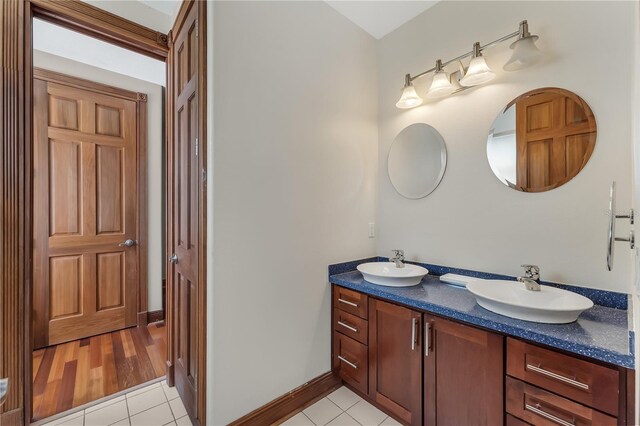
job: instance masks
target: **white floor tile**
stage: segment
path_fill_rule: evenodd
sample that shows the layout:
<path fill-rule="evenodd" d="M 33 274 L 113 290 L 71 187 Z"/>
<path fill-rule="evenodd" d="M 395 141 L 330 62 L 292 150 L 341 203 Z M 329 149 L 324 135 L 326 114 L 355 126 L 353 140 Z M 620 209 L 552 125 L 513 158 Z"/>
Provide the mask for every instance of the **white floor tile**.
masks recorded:
<path fill-rule="evenodd" d="M 177 426 L 192 426 L 192 423 L 190 419 L 187 414 L 187 416 L 184 416 L 176 420 L 176 422 Z"/>
<path fill-rule="evenodd" d="M 171 400 L 179 397 L 179 395 L 176 387 L 168 387 L 165 382 L 167 381 L 163 382 L 162 388 L 165 393 L 168 400 Z"/>
<path fill-rule="evenodd" d="M 182 400 L 179 398 L 175 398 L 177 399 L 174 399 L 169 402 L 174 418 L 178 419 L 186 415 L 187 415 L 187 413 L 186 409 L 183 404 Z"/>
<path fill-rule="evenodd" d="M 89 413 L 98 409 L 100 409 L 113 404 L 117 402 L 122 401 L 125 399 L 125 395 L 121 395 L 121 396 L 107 400 L 98 404 L 91 406 L 85 409 L 85 413 Z"/>
<path fill-rule="evenodd" d="M 391 417 L 387 417 L 381 424 L 380 426 L 402 426 L 402 424 Z"/>
<path fill-rule="evenodd" d="M 129 398 L 151 390 L 157 388 L 161 386 L 160 382 L 157 382 L 152 384 L 136 390 L 134 391 L 129 392 L 125 395 Z"/>
<path fill-rule="evenodd" d="M 42 426 L 46 426 L 71 425 L 75 426 L 76 425 L 83 426 L 83 421 L 84 411 L 80 409 L 80 411 L 47 423 Z"/>
<path fill-rule="evenodd" d="M 367 402 L 362 400 L 346 411 L 350 416 L 354 418 L 357 422 L 364 426 L 378 426 L 382 421 L 386 419 L 387 415 L 373 406 Z"/>
<path fill-rule="evenodd" d="M 330 400 L 325 397 L 303 411 L 306 416 L 317 426 L 324 426 L 342 413 L 342 410 Z"/>
<path fill-rule="evenodd" d="M 340 408 L 344 411 L 348 410 L 351 407 L 361 400 L 359 396 L 349 389 L 343 386 L 330 394 L 326 397 L 333 402 Z"/>
<path fill-rule="evenodd" d="M 304 413 L 300 412 L 286 421 L 280 424 L 283 426 L 314 426 L 314 424 Z"/>
<path fill-rule="evenodd" d="M 327 426 L 360 426 L 360 424 L 354 419 L 345 412 L 330 422 Z"/>
<path fill-rule="evenodd" d="M 160 387 L 156 387 L 146 392 L 135 395 L 131 397 L 127 397 L 127 403 L 129 410 L 129 415 L 132 416 L 148 409 L 167 402 L 166 396 Z"/>
<path fill-rule="evenodd" d="M 163 426 L 176 426 L 176 422 L 175 421 L 171 421 L 173 422 L 170 422 Z"/>
<path fill-rule="evenodd" d="M 163 425 L 168 422 L 172 421 L 173 417 L 168 402 L 155 407 L 132 416 L 130 417 L 131 426 L 140 426 Z"/>
<path fill-rule="evenodd" d="M 120 401 L 89 413 L 85 415 L 85 426 L 107 426 L 127 418 L 128 414 L 126 401 Z"/>
<path fill-rule="evenodd" d="M 122 420 L 111 425 L 112 426 L 130 426 L 130 422 L 129 418 Z M 90 425 L 85 425 L 88 426 Z"/>

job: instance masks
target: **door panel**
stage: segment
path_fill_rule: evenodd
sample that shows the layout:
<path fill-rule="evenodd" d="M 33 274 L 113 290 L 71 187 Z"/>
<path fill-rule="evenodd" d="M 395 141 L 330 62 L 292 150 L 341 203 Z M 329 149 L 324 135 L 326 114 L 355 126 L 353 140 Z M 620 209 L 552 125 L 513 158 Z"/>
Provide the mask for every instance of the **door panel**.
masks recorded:
<path fill-rule="evenodd" d="M 489 426 L 503 424 L 503 385 L 504 377 L 503 354 L 503 337 L 493 333 L 451 321 L 425 315 L 425 325 L 427 329 L 429 344 L 425 354 L 424 382 L 425 386 L 424 403 L 425 425 L 432 426 L 484 425 Z"/>
<path fill-rule="evenodd" d="M 524 191 L 535 192 L 548 190 L 561 185 L 575 176 L 585 164 L 594 148 L 596 135 L 595 120 L 589 107 L 583 102 L 578 102 L 567 94 L 551 90 L 544 93 L 522 98 L 516 102 L 517 185 Z"/>
<path fill-rule="evenodd" d="M 199 357 L 204 348 L 204 341 L 199 340 L 203 324 L 197 319 L 202 318 L 201 306 L 203 292 L 199 263 L 202 223 L 200 219 L 201 167 L 197 146 L 200 133 L 199 76 L 198 71 L 199 39 L 197 35 L 199 3 L 191 2 L 182 22 L 177 22 L 171 49 L 173 121 L 172 126 L 173 134 L 170 152 L 170 181 L 169 228 L 170 248 L 177 258 L 177 263 L 171 264 L 168 301 L 172 308 L 169 321 L 173 335 L 170 340 L 175 385 L 192 420 L 197 424 L 205 414 L 199 410 L 199 383 L 201 383 Z"/>
<path fill-rule="evenodd" d="M 136 325 L 137 314 L 138 264 L 137 247 L 119 246 L 125 239 L 137 239 L 137 202 L 139 189 L 137 183 L 137 108 L 136 101 L 37 78 L 34 83 L 34 212 L 34 347 L 38 348 Z"/>
<path fill-rule="evenodd" d="M 421 397 L 422 393 L 422 363 L 421 314 L 409 309 L 375 299 L 370 299 L 369 306 L 369 376 L 370 380 L 369 395 L 379 404 L 402 419 L 405 423 L 413 425 L 420 425 L 422 421 Z"/>

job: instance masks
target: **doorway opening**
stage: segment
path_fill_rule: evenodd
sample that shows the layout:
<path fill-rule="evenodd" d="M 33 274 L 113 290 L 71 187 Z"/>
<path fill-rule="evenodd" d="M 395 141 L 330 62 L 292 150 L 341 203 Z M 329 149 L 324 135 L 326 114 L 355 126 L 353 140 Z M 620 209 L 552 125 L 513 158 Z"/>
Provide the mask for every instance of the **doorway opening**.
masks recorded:
<path fill-rule="evenodd" d="M 32 418 L 35 422 L 165 377 L 167 365 L 167 329 L 164 324 L 166 301 L 166 269 L 165 265 L 166 225 L 165 120 L 166 64 L 160 61 L 40 19 L 33 19 L 33 223 L 32 372 Z"/>

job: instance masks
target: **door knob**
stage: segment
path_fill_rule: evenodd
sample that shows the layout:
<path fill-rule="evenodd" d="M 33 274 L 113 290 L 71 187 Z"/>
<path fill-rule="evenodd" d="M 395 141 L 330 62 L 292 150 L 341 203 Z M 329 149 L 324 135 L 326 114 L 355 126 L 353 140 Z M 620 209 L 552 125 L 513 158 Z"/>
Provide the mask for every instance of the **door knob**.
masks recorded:
<path fill-rule="evenodd" d="M 136 241 L 131 239 L 127 239 L 127 240 L 119 244 L 117 244 L 121 247 L 131 247 L 135 245 L 136 243 Z"/>
<path fill-rule="evenodd" d="M 169 259 L 172 264 L 177 264 L 178 262 L 178 256 L 174 253 L 173 253 L 170 258 L 171 259 Z"/>

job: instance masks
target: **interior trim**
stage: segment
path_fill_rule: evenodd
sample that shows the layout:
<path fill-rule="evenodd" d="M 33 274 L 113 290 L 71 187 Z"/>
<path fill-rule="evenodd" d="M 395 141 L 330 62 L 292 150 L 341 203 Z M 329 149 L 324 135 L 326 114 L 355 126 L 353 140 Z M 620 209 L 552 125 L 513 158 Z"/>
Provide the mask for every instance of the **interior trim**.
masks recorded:
<path fill-rule="evenodd" d="M 156 322 L 163 321 L 165 317 L 165 311 L 161 309 L 162 310 L 148 311 L 147 314 L 147 322 L 148 324 Z"/>
<path fill-rule="evenodd" d="M 168 40 L 167 35 L 143 26 L 78 0 L 29 0 L 37 17 L 68 28 L 161 60 L 167 59 L 168 51 Z"/>
<path fill-rule="evenodd" d="M 317 377 L 295 389 L 279 397 L 246 415 L 229 424 L 231 426 L 260 425 L 270 425 L 290 417 L 328 394 L 342 386 L 342 380 L 335 374 L 330 371 Z"/>

